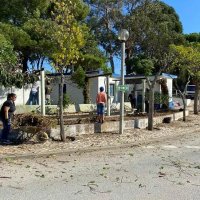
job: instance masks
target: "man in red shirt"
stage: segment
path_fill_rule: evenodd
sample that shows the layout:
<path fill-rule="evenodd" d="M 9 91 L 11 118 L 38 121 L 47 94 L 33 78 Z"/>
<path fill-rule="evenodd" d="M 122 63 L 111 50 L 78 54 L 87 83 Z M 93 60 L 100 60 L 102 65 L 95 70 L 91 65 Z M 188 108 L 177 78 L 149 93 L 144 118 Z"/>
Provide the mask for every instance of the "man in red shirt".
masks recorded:
<path fill-rule="evenodd" d="M 98 117 L 97 119 L 99 123 L 103 123 L 104 122 L 104 118 L 105 106 L 107 100 L 107 96 L 105 92 L 104 93 L 104 88 L 102 87 L 100 87 L 100 91 L 97 95 L 96 99 L 97 107 L 97 113 Z"/>

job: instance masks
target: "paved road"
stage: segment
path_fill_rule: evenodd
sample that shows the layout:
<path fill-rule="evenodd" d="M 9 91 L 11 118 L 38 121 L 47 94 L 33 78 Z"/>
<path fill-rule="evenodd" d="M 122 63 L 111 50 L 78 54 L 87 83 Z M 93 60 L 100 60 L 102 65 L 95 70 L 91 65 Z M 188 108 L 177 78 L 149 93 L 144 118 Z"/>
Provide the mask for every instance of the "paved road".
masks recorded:
<path fill-rule="evenodd" d="M 194 133 L 192 134 L 150 144 L 143 146 L 106 151 L 87 153 L 75 154 L 63 156 L 53 156 L 44 158 L 40 158 L 32 160 L 17 160 L 7 159 L 0 162 L 0 200 L 79 200 L 149 200 L 200 200 L 200 133 Z"/>

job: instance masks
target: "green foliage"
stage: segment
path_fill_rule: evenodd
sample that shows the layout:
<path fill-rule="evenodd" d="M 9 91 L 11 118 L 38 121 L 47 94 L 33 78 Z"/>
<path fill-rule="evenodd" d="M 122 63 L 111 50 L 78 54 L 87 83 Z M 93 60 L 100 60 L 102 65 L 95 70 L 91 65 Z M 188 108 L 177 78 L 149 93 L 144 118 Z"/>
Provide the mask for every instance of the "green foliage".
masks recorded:
<path fill-rule="evenodd" d="M 200 43 L 200 33 L 193 33 L 189 34 L 186 34 L 184 35 L 187 42 L 188 41 L 190 43 Z"/>
<path fill-rule="evenodd" d="M 114 72 L 114 64 L 113 57 L 118 54 L 120 47 L 119 49 L 120 44 L 117 40 L 117 24 L 123 19 L 122 15 L 123 1 L 119 0 L 85 0 L 85 1 L 90 7 L 90 13 L 87 19 L 88 24 L 95 36 L 98 43 L 104 51 L 107 58 L 110 62 L 111 68 L 112 68 L 112 72 Z"/>
<path fill-rule="evenodd" d="M 13 47 L 9 41 L 7 41 L 5 37 L 3 36 L 5 35 L 0 34 L 0 65 L 1 67 L 6 66 L 10 67 L 8 66 L 15 65 L 17 62 L 17 56 L 13 49 Z"/>
<path fill-rule="evenodd" d="M 66 108 L 68 107 L 71 102 L 70 97 L 68 94 L 64 94 L 63 97 L 63 107 Z"/>
<path fill-rule="evenodd" d="M 18 66 L 18 60 L 16 52 L 13 49 L 13 47 L 9 41 L 1 34 L 0 35 L 0 85 L 7 87 L 15 85 L 20 88 L 22 87 L 24 78 L 22 75 L 20 70 Z"/>
<path fill-rule="evenodd" d="M 32 83 L 36 81 L 38 79 L 36 75 L 32 74 L 27 74 L 29 73 L 23 74 L 21 73 L 21 69 L 19 64 L 18 61 L 17 53 L 14 51 L 13 47 L 9 41 L 1 34 L 0 35 L 0 85 L 2 85 L 6 87 L 14 86 L 14 85 L 19 88 L 20 88 L 26 83 Z"/>
<path fill-rule="evenodd" d="M 80 57 L 75 65 L 75 71 L 80 65 L 86 73 L 86 71 L 89 71 L 99 69 L 105 70 L 106 71 L 110 71 L 106 68 L 108 68 L 106 64 L 106 60 L 105 57 L 101 56 L 99 56 L 89 53 L 85 53 L 87 54 L 81 54 Z"/>
<path fill-rule="evenodd" d="M 169 99 L 169 95 L 167 94 L 162 94 L 158 92 L 154 92 L 154 104 L 161 104 L 168 105 Z M 146 92 L 145 96 L 145 100 L 148 101 L 149 101 L 149 92 Z"/>
<path fill-rule="evenodd" d="M 85 25 L 80 23 L 76 19 L 76 13 L 72 12 L 75 11 L 77 6 L 77 4 L 73 4 L 71 3 L 73 2 L 64 0 L 58 1 L 60 0 L 54 0 L 54 10 L 52 13 L 52 17 L 54 20 L 54 24 L 55 22 L 56 29 L 52 35 L 52 37 L 56 44 L 54 52 L 52 52 L 51 57 L 55 65 L 54 65 L 57 70 L 62 71 L 64 67 L 76 63 L 78 59 L 80 54 L 80 49 L 85 45 L 84 36 Z"/>
<path fill-rule="evenodd" d="M 154 103 L 157 104 L 163 104 L 168 105 L 169 100 L 169 96 L 165 94 L 161 94 L 157 92 L 155 92 L 154 95 Z"/>
<path fill-rule="evenodd" d="M 83 70 L 83 69 L 80 65 L 77 70 L 72 74 L 72 81 L 76 83 L 77 84 L 79 88 L 83 88 L 85 84 L 85 79 L 86 77 L 85 70 Z"/>
<path fill-rule="evenodd" d="M 171 57 L 169 47 L 172 44 L 179 44 L 184 42 L 184 39 L 182 35 L 182 26 L 178 16 L 173 8 L 161 2 L 153 1 L 149 3 L 144 3 L 143 5 L 139 6 L 130 13 L 130 16 L 127 16 L 127 24 L 126 22 L 127 27 L 130 31 L 131 34 L 128 42 L 132 44 L 127 50 L 128 56 L 127 60 L 142 54 L 146 59 L 150 59 L 154 64 L 154 73 L 160 70 L 161 67 L 166 66 L 171 62 Z M 127 74 L 131 73 L 131 65 L 127 67 Z"/>
<path fill-rule="evenodd" d="M 30 35 L 29 35 L 21 28 L 20 27 L 9 24 L 4 23 L 0 23 L 0 32 L 5 36 L 7 40 L 11 42 L 16 50 L 17 51 L 22 50 L 22 48 L 26 48 L 27 47 L 32 46 L 34 45 L 34 41 L 32 41 Z"/>
<path fill-rule="evenodd" d="M 46 19 L 48 22 L 49 14 L 49 9 L 52 1 L 46 0 L 32 0 L 24 2 L 24 0 L 9 0 L 11 1 L 0 0 L 1 7 L 0 8 L 0 33 L 4 34 L 7 40 L 11 42 L 14 47 L 15 51 L 21 56 L 19 61 L 22 66 L 23 72 L 28 71 L 28 62 L 34 63 L 36 60 L 38 70 L 41 66 L 45 56 L 49 56 L 48 52 L 52 49 L 52 45 L 49 46 L 50 40 L 47 36 L 49 36 L 48 31 L 53 29 L 53 26 L 49 27 L 46 26 Z M 47 30 L 46 33 L 42 30 Z M 41 22 L 42 18 L 44 20 Z M 42 31 L 44 32 L 41 34 Z M 31 66 L 35 67 L 34 65 Z"/>
<path fill-rule="evenodd" d="M 189 74 L 195 78 L 195 79 L 199 79 L 200 78 L 199 74 L 200 70 L 200 43 L 196 44 L 189 44 L 186 46 L 182 45 L 178 46 L 172 45 L 171 48 L 172 53 L 173 51 L 174 57 L 173 66 L 176 67 L 180 68 L 183 70 L 187 70 Z"/>
<path fill-rule="evenodd" d="M 21 0 L 8 0 L 10 1 L 4 0 L 0 0 L 0 6 L 1 4 L 0 11 L 0 20 L 5 22 L 9 22 L 18 26 L 19 26 L 24 23 L 28 19 L 32 17 L 36 17 L 43 16 L 45 12 L 49 5 L 50 0 L 31 0 L 27 1 Z"/>
<path fill-rule="evenodd" d="M 154 64 L 152 60 L 150 59 L 148 59 L 143 56 L 137 56 L 127 61 L 127 64 L 132 67 L 129 69 L 133 72 L 136 72 L 136 74 L 139 74 L 147 76 L 152 75 L 153 70 L 154 68 Z"/>

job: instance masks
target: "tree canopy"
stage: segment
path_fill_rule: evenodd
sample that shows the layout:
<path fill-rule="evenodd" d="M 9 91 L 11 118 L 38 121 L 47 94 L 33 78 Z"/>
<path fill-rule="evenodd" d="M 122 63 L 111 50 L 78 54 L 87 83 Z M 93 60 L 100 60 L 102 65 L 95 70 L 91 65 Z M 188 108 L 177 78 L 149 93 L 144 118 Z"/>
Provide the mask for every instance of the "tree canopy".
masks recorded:
<path fill-rule="evenodd" d="M 130 38 L 127 43 L 128 48 L 127 49 L 127 74 L 128 74 L 134 71 L 134 58 L 139 56 L 143 59 L 150 59 L 154 64 L 154 69 L 151 71 L 155 73 L 161 67 L 165 66 L 169 60 L 169 52 L 170 54 L 169 48 L 171 44 L 179 44 L 183 43 L 184 39 L 182 33 L 182 25 L 180 21 L 178 16 L 173 8 L 161 2 L 154 1 L 149 3 L 145 3 L 133 10 L 127 18 L 128 21 L 127 26 L 131 34 Z M 133 58 L 133 63 L 130 62 Z"/>

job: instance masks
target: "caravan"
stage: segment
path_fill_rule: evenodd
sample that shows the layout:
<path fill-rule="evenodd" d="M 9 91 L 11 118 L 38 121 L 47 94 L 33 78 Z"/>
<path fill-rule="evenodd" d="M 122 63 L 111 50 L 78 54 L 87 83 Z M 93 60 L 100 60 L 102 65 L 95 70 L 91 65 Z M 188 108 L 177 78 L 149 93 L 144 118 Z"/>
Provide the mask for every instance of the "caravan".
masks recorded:
<path fill-rule="evenodd" d="M 187 85 L 186 92 L 186 98 L 190 99 L 194 99 L 195 91 L 195 87 L 197 86 L 193 85 Z"/>

